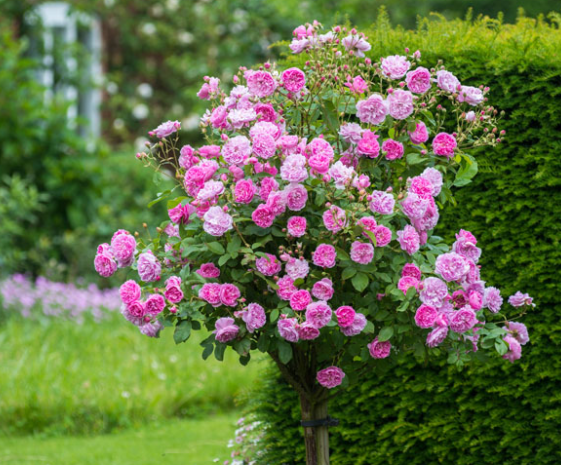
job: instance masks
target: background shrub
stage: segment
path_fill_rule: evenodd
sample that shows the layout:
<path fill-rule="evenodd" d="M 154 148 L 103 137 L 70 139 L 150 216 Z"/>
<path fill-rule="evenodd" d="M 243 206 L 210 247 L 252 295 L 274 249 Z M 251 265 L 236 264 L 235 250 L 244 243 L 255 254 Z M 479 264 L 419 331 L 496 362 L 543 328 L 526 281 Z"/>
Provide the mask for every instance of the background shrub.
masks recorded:
<path fill-rule="evenodd" d="M 561 73 L 559 16 L 553 15 L 550 22 L 521 18 L 512 26 L 493 20 L 462 21 L 422 20 L 414 33 L 391 27 L 383 12 L 368 35 L 377 55 L 401 53 L 405 47 L 422 50 L 424 64 L 434 65 L 439 57 L 469 85 L 487 84 L 491 87 L 490 101 L 508 114 L 502 126 L 507 132 L 506 144 L 497 149 L 477 153 L 481 171 L 473 183 L 457 192 L 458 206 L 446 205 L 437 233 L 449 234 L 463 228 L 475 233 L 484 252 L 481 263 L 488 284 L 501 283 L 505 297 L 520 289 L 530 293 L 539 305 L 523 319 L 530 329 L 531 342 L 525 346 L 522 359 L 512 364 L 500 359 L 484 366 L 473 366 L 460 371 L 442 362 L 429 360 L 424 364 L 417 364 L 411 355 L 404 354 L 393 366 L 377 361 L 362 383 L 335 394 L 330 413 L 341 420 L 341 426 L 331 429 L 333 462 L 339 464 L 397 464 L 401 465 L 451 463 L 463 465 L 482 464 L 554 464 L 561 462 L 561 361 L 558 356 L 561 340 L 561 304 L 559 295 L 561 179 L 558 175 L 561 165 L 561 110 L 558 104 L 561 87 Z M 303 461 L 299 424 L 298 402 L 291 390 L 272 373 L 258 392 L 254 410 L 267 425 L 265 441 L 269 464 L 297 464 Z"/>

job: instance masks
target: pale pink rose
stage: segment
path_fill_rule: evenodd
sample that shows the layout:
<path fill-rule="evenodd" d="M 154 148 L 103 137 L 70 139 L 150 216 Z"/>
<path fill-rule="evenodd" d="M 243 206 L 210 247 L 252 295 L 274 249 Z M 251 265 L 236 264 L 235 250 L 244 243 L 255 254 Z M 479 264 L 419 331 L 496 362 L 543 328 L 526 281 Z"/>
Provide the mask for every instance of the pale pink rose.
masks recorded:
<path fill-rule="evenodd" d="M 298 290 L 291 295 L 289 302 L 292 309 L 296 311 L 301 311 L 306 309 L 306 308 L 312 301 L 310 293 L 306 290 Z"/>
<path fill-rule="evenodd" d="M 530 295 L 526 293 L 524 294 L 519 291 L 518 290 L 515 294 L 509 297 L 508 302 L 511 305 L 515 307 L 519 307 L 527 305 L 528 306 L 535 306 L 535 304 L 533 304 L 533 298 L 529 296 Z"/>
<path fill-rule="evenodd" d="M 314 326 L 311 322 L 305 321 L 300 326 L 298 331 L 299 339 L 302 340 L 313 340 L 319 337 L 320 333 L 319 329 Z"/>
<path fill-rule="evenodd" d="M 94 260 L 94 265 L 97 272 L 103 277 L 108 277 L 114 274 L 118 266 L 109 244 L 101 244 L 98 248 L 97 253 Z"/>
<path fill-rule="evenodd" d="M 141 294 L 141 289 L 139 285 L 133 280 L 129 280 L 122 284 L 119 291 L 121 299 L 124 304 L 129 304 L 135 301 L 140 300 Z"/>
<path fill-rule="evenodd" d="M 443 177 L 441 172 L 434 168 L 428 167 L 430 168 L 426 168 L 420 176 L 426 179 L 430 182 L 433 187 L 432 196 L 436 196 L 440 194 L 443 183 Z"/>
<path fill-rule="evenodd" d="M 394 55 L 382 58 L 381 68 L 384 75 L 389 78 L 395 80 L 403 78 L 405 76 L 411 65 L 405 56 Z"/>
<path fill-rule="evenodd" d="M 340 160 L 333 164 L 329 170 L 329 174 L 334 183 L 337 189 L 345 189 L 352 181 L 356 174 L 356 173 L 353 167 L 347 167 Z"/>
<path fill-rule="evenodd" d="M 161 265 L 155 255 L 150 251 L 140 254 L 137 264 L 138 269 L 138 273 L 142 281 L 147 282 L 152 282 L 157 280 L 160 278 L 161 270 Z"/>
<path fill-rule="evenodd" d="M 366 317 L 360 313 L 356 313 L 354 317 L 353 323 L 349 326 L 345 327 L 341 327 L 341 331 L 345 336 L 350 337 L 360 334 L 366 326 L 367 322 Z"/>
<path fill-rule="evenodd" d="M 327 325 L 331 321 L 332 315 L 332 310 L 326 302 L 322 301 L 310 303 L 307 307 L 306 312 L 306 321 L 310 323 L 313 326 L 319 329 Z"/>
<path fill-rule="evenodd" d="M 429 347 L 433 348 L 441 344 L 445 340 L 448 333 L 448 326 L 439 326 L 434 329 L 427 335 L 426 344 Z"/>
<path fill-rule="evenodd" d="M 498 313 L 500 310 L 503 303 L 503 299 L 500 293 L 500 290 L 494 287 L 486 287 L 484 293 L 483 306 L 493 313 Z"/>
<path fill-rule="evenodd" d="M 338 386 L 342 383 L 343 378 L 345 377 L 345 373 L 339 368 L 335 366 L 330 367 L 326 368 L 319 371 L 318 372 L 316 377 L 320 385 L 328 389 L 334 388 Z"/>
<path fill-rule="evenodd" d="M 160 321 L 156 320 L 157 321 L 147 322 L 139 326 L 140 333 L 146 336 L 156 338 L 159 334 L 163 328 L 163 324 Z"/>
<path fill-rule="evenodd" d="M 224 184 L 220 181 L 209 180 L 205 183 L 201 189 L 197 194 L 197 199 L 204 201 L 216 201 L 220 195 L 224 192 L 225 188 L 224 189 Z"/>
<path fill-rule="evenodd" d="M 509 333 L 509 334 L 517 340 L 521 345 L 525 345 L 530 340 L 527 328 L 523 323 L 508 321 L 505 328 Z"/>
<path fill-rule="evenodd" d="M 474 111 L 470 111 L 466 113 L 465 117 L 466 121 L 470 122 L 474 122 L 476 119 L 476 115 Z"/>
<path fill-rule="evenodd" d="M 408 192 L 407 196 L 401 203 L 401 207 L 403 212 L 410 220 L 414 220 L 422 218 L 426 213 L 428 208 L 431 203 L 431 199 L 422 197 L 412 192 Z"/>
<path fill-rule="evenodd" d="M 301 25 L 299 26 L 293 30 L 293 35 L 298 39 L 303 39 L 307 37 L 313 36 L 314 32 L 312 25 L 308 25 L 307 28 L 305 25 Z"/>
<path fill-rule="evenodd" d="M 184 145 L 180 150 L 180 155 L 178 161 L 180 167 L 186 170 L 192 167 L 196 163 L 196 159 L 194 156 L 194 149 L 189 145 Z"/>
<path fill-rule="evenodd" d="M 418 145 L 425 143 L 429 137 L 428 130 L 423 122 L 418 122 L 414 131 L 412 132 L 408 132 L 412 143 Z"/>
<path fill-rule="evenodd" d="M 444 132 L 440 132 L 442 133 L 437 134 L 433 140 L 432 145 L 433 150 L 436 155 L 443 156 L 450 158 L 454 155 L 455 148 L 457 147 L 457 142 L 454 136 Z"/>
<path fill-rule="evenodd" d="M 320 244 L 313 253 L 312 257 L 314 265 L 324 268 L 331 268 L 335 266 L 336 258 L 336 252 L 335 248 L 331 245 L 327 244 Z"/>
<path fill-rule="evenodd" d="M 368 188 L 371 184 L 370 179 L 367 175 L 362 175 L 358 176 L 355 176 L 355 177 L 352 182 L 352 186 L 360 190 Z"/>
<path fill-rule="evenodd" d="M 241 297 L 241 292 L 236 285 L 227 283 L 220 285 L 220 300 L 222 304 L 228 306 L 233 307 L 237 305 L 237 300 Z"/>
<path fill-rule="evenodd" d="M 389 341 L 379 342 L 377 336 L 371 343 L 367 345 L 371 356 L 374 358 L 379 359 L 387 358 L 390 354 L 391 350 L 391 344 Z"/>
<path fill-rule="evenodd" d="M 299 279 L 304 279 L 308 275 L 309 271 L 309 264 L 305 259 L 301 258 L 297 259 L 291 257 L 285 265 L 285 270 L 288 276 L 294 280 Z"/>
<path fill-rule="evenodd" d="M 256 225 L 262 228 L 266 228 L 270 227 L 273 223 L 275 216 L 272 211 L 268 206 L 264 204 L 260 204 L 252 213 L 252 218 Z"/>
<path fill-rule="evenodd" d="M 299 338 L 299 334 L 298 332 L 299 326 L 298 322 L 296 318 L 288 318 L 284 319 L 279 319 L 277 326 L 280 336 L 289 342 L 298 342 Z"/>
<path fill-rule="evenodd" d="M 420 238 L 418 233 L 415 228 L 410 225 L 406 225 L 403 230 L 397 232 L 398 241 L 402 249 L 403 250 L 410 255 L 415 254 L 419 250 L 420 246 Z"/>
<path fill-rule="evenodd" d="M 212 206 L 203 216 L 204 221 L 203 226 L 204 231 L 213 236 L 218 237 L 222 236 L 229 230 L 233 229 L 233 219 L 228 213 L 224 212 L 222 208 L 218 206 Z"/>
<path fill-rule="evenodd" d="M 470 105 L 474 106 L 478 105 L 484 101 L 484 97 L 483 93 L 479 88 L 468 86 L 462 86 L 457 98 L 459 102 L 465 102 Z"/>
<path fill-rule="evenodd" d="M 212 126 L 216 129 L 226 129 L 231 128 L 228 122 L 228 111 L 225 106 L 220 105 L 213 110 L 210 115 L 209 121 Z"/>
<path fill-rule="evenodd" d="M 344 210 L 336 206 L 332 206 L 330 209 L 325 211 L 322 216 L 324 225 L 330 232 L 336 233 L 342 230 L 347 224 L 346 215 Z"/>
<path fill-rule="evenodd" d="M 308 198 L 308 194 L 307 190 L 303 185 L 299 184 L 291 184 L 284 189 L 286 200 L 286 204 L 289 210 L 294 211 L 298 211 L 302 210 L 305 206 Z"/>
<path fill-rule="evenodd" d="M 181 125 L 180 121 L 168 121 L 161 124 L 155 129 L 148 134 L 153 135 L 161 139 L 167 137 L 172 134 L 176 132 L 180 129 Z"/>
<path fill-rule="evenodd" d="M 136 250 L 136 240 L 130 233 L 124 230 L 118 230 L 113 236 L 111 242 L 111 250 L 114 258 L 117 262 L 119 268 L 130 266 L 134 261 L 134 254 Z"/>
<path fill-rule="evenodd" d="M 162 312 L 165 307 L 165 301 L 164 297 L 159 294 L 154 294 L 149 296 L 145 303 L 146 313 L 152 316 L 155 316 Z"/>
<path fill-rule="evenodd" d="M 398 120 L 403 120 L 412 114 L 414 110 L 413 100 L 413 96 L 410 91 L 405 91 L 401 89 L 396 89 L 387 97 L 388 109 L 389 115 Z"/>
<path fill-rule="evenodd" d="M 435 323 L 436 319 L 438 315 L 438 311 L 435 308 L 425 304 L 422 304 L 417 310 L 415 316 L 415 322 L 418 327 L 423 328 L 428 328 L 432 327 Z"/>
<path fill-rule="evenodd" d="M 372 211 L 384 215 L 388 215 L 393 213 L 394 208 L 395 204 L 395 200 L 394 196 L 390 193 L 382 191 L 373 191 L 371 195 L 371 200 L 369 206 Z"/>
<path fill-rule="evenodd" d="M 430 200 L 424 215 L 419 218 L 412 219 L 413 226 L 420 232 L 421 245 L 425 244 L 428 236 L 427 236 L 426 232 L 434 228 L 438 222 L 439 216 L 438 210 L 435 202 Z"/>
<path fill-rule="evenodd" d="M 287 202 L 286 201 L 286 196 L 284 191 L 280 192 L 276 191 L 270 193 L 267 199 L 266 205 L 270 210 L 275 217 L 282 214 L 286 211 Z"/>
<path fill-rule="evenodd" d="M 205 263 L 200 266 L 200 267 L 196 272 L 201 276 L 205 278 L 218 278 L 220 275 L 220 270 L 212 263 Z"/>
<path fill-rule="evenodd" d="M 234 199 L 237 203 L 250 204 L 258 188 L 252 183 L 254 182 L 250 179 L 242 179 L 236 182 L 234 193 Z"/>
<path fill-rule="evenodd" d="M 291 182 L 297 183 L 302 182 L 308 178 L 308 173 L 306 167 L 307 160 L 303 155 L 297 154 L 293 154 L 288 156 L 283 162 L 281 169 L 281 178 L 286 181 Z"/>
<path fill-rule="evenodd" d="M 266 323 L 266 315 L 263 307 L 256 303 L 250 303 L 244 311 L 240 312 L 242 320 L 246 323 L 247 330 L 251 333 L 258 329 L 262 328 Z"/>
<path fill-rule="evenodd" d="M 391 160 L 399 159 L 403 157 L 404 153 L 404 148 L 403 144 L 399 142 L 392 139 L 388 139 L 383 142 L 382 147 L 382 151 L 385 152 L 386 159 Z"/>
<path fill-rule="evenodd" d="M 256 260 L 256 267 L 259 272 L 266 276 L 271 276 L 275 275 L 279 273 L 281 269 L 281 263 L 277 257 L 271 254 L 266 254 L 266 257 L 261 257 Z"/>
<path fill-rule="evenodd" d="M 295 216 L 290 217 L 287 223 L 287 229 L 289 234 L 294 237 L 302 237 L 306 232 L 307 223 L 305 217 Z"/>
<path fill-rule="evenodd" d="M 392 238 L 392 234 L 391 230 L 387 227 L 383 225 L 379 225 L 375 227 L 373 232 L 376 239 L 376 247 L 385 247 L 391 242 Z"/>
<path fill-rule="evenodd" d="M 204 146 L 203 146 L 198 149 L 198 153 L 203 157 L 207 159 L 219 158 L 221 150 L 220 146 L 216 145 L 206 145 Z"/>
<path fill-rule="evenodd" d="M 271 135 L 263 133 L 257 133 L 252 139 L 253 146 L 252 144 L 253 153 L 259 157 L 263 159 L 268 159 L 274 156 L 276 151 L 276 141 Z"/>
<path fill-rule="evenodd" d="M 380 150 L 380 145 L 378 141 L 379 136 L 375 134 L 369 130 L 363 131 L 362 137 L 357 146 L 357 153 L 365 156 L 370 158 L 374 158 L 378 157 Z"/>
<path fill-rule="evenodd" d="M 348 143 L 357 144 L 361 140 L 363 131 L 364 131 L 359 124 L 355 123 L 345 123 L 340 127 L 339 134 L 344 141 Z"/>
<path fill-rule="evenodd" d="M 420 282 L 418 279 L 410 276 L 405 276 L 400 278 L 398 282 L 398 289 L 402 291 L 404 295 L 407 293 L 408 289 L 412 287 L 416 289 L 417 289 Z"/>
<path fill-rule="evenodd" d="M 222 304 L 220 297 L 221 285 L 217 283 L 205 283 L 201 288 L 198 294 L 198 297 L 204 300 L 216 308 Z"/>
<path fill-rule="evenodd" d="M 266 97 L 271 95 L 275 92 L 277 85 L 276 81 L 270 73 L 263 71 L 247 71 L 246 74 L 247 86 L 250 92 L 254 95 L 260 98 Z"/>
<path fill-rule="evenodd" d="M 294 280 L 288 276 L 284 276 L 286 277 L 280 278 L 277 282 L 278 288 L 276 292 L 281 300 L 289 301 L 291 296 L 297 291 L 297 289 L 294 284 Z"/>
<path fill-rule="evenodd" d="M 348 76 L 347 81 L 344 85 L 349 88 L 350 92 L 357 94 L 361 94 L 365 93 L 368 89 L 368 85 L 361 76 L 357 76 L 352 78 L 352 82 L 350 76 Z"/>
<path fill-rule="evenodd" d="M 477 322 L 477 318 L 475 313 L 473 309 L 467 304 L 465 307 L 452 313 L 450 320 L 450 327 L 454 332 L 459 333 L 463 333 L 473 328 L 473 327 Z"/>
<path fill-rule="evenodd" d="M 383 98 L 383 97 L 378 94 L 373 94 L 365 100 L 358 101 L 356 104 L 357 110 L 357 116 L 361 122 L 376 125 L 381 124 L 385 119 L 388 112 L 387 104 Z"/>
<path fill-rule="evenodd" d="M 351 306 L 340 306 L 335 312 L 337 319 L 338 325 L 343 328 L 348 327 L 352 325 L 354 321 L 356 312 Z"/>
<path fill-rule="evenodd" d="M 253 108 L 246 109 L 233 109 L 228 112 L 228 119 L 231 124 L 233 128 L 238 129 L 249 126 L 249 124 L 257 119 L 257 114 Z"/>
<path fill-rule="evenodd" d="M 446 283 L 438 278 L 434 277 L 429 277 L 422 281 L 421 285 L 422 289 L 420 293 L 420 300 L 424 303 L 433 307 L 437 308 L 442 306 L 445 299 L 448 295 L 448 289 Z"/>
<path fill-rule="evenodd" d="M 369 216 L 361 218 L 357 222 L 357 226 L 358 226 L 362 227 L 365 231 L 375 232 L 374 231 L 377 225 L 377 223 L 374 217 Z M 368 237 L 370 237 L 365 233 L 363 233 L 363 236 Z"/>
<path fill-rule="evenodd" d="M 350 254 L 351 260 L 357 263 L 365 265 L 371 263 L 374 257 L 374 248 L 371 243 L 362 243 L 358 241 L 354 241 L 351 246 L 351 250 Z"/>
<path fill-rule="evenodd" d="M 421 271 L 418 266 L 413 263 L 406 263 L 403 268 L 402 271 L 401 276 L 404 277 L 409 276 L 419 280 L 421 279 Z"/>
<path fill-rule="evenodd" d="M 271 192 L 278 190 L 279 186 L 278 182 L 272 177 L 265 177 L 261 179 L 260 186 L 259 195 L 262 200 L 266 202 Z"/>
<path fill-rule="evenodd" d="M 353 35 L 351 34 L 342 39 L 341 42 L 347 52 L 353 52 L 356 56 L 361 58 L 365 56 L 364 52 L 371 50 L 371 45 L 361 36 L 357 34 Z"/>
<path fill-rule="evenodd" d="M 460 81 L 451 73 L 445 70 L 438 70 L 436 76 L 437 86 L 441 89 L 447 92 L 451 93 L 455 93 L 460 85 Z"/>
<path fill-rule="evenodd" d="M 306 77 L 304 72 L 298 68 L 293 67 L 286 70 L 282 73 L 282 80 L 284 84 L 284 88 L 289 91 L 295 93 L 299 91 L 305 87 L 306 81 Z"/>
<path fill-rule="evenodd" d="M 257 137 L 257 135 L 262 134 L 270 135 L 273 139 L 277 140 L 282 134 L 284 126 L 273 123 L 272 122 L 260 121 L 251 128 L 249 133 L 251 138 L 253 139 Z"/>
<path fill-rule="evenodd" d="M 229 342 L 236 338 L 239 332 L 239 327 L 234 324 L 234 318 L 229 317 L 218 318 L 215 324 L 215 337 L 218 342 L 225 343 Z"/>
<path fill-rule="evenodd" d="M 301 40 L 294 38 L 289 46 L 289 47 L 294 54 L 298 54 L 311 47 L 311 42 L 307 39 L 301 39 Z"/>
<path fill-rule="evenodd" d="M 328 278 L 324 278 L 315 283 L 312 287 L 312 295 L 317 299 L 322 301 L 326 301 L 330 300 L 333 296 L 334 292 L 333 285 L 332 281 Z"/>
<path fill-rule="evenodd" d="M 406 76 L 406 81 L 408 89 L 412 92 L 418 94 L 423 94 L 428 91 L 431 87 L 431 75 L 429 70 L 423 67 L 419 67 L 414 70 L 408 72 Z"/>
<path fill-rule="evenodd" d="M 251 144 L 248 138 L 241 136 L 236 136 L 228 140 L 222 148 L 222 156 L 227 163 L 237 165 L 243 165 L 245 161 L 249 158 L 252 152 Z"/>
<path fill-rule="evenodd" d="M 461 230 L 456 236 L 456 240 L 452 247 L 452 251 L 459 254 L 467 259 L 477 263 L 481 255 L 481 249 L 476 246 L 477 242 L 476 238 L 469 231 Z"/>
<path fill-rule="evenodd" d="M 508 352 L 502 357 L 507 360 L 509 360 L 512 364 L 516 360 L 521 359 L 521 350 L 522 352 L 521 346 L 518 340 L 510 335 L 504 337 L 505 342 L 508 346 Z"/>
<path fill-rule="evenodd" d="M 449 282 L 458 281 L 465 277 L 469 270 L 469 264 L 465 257 L 453 252 L 442 254 L 436 258 L 435 267 L 435 273 L 441 275 L 443 279 Z"/>

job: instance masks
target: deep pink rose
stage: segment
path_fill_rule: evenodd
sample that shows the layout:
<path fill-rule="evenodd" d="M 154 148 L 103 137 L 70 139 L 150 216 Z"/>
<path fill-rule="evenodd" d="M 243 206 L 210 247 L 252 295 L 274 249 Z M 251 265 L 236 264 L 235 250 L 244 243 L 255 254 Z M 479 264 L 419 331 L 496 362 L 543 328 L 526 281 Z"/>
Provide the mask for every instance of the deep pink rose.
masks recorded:
<path fill-rule="evenodd" d="M 289 91 L 295 93 L 299 91 L 305 87 L 306 81 L 306 77 L 303 71 L 298 68 L 293 67 L 285 70 L 282 74 L 282 80 L 284 84 L 284 88 Z"/>
<path fill-rule="evenodd" d="M 221 303 L 227 306 L 233 307 L 237 305 L 237 300 L 241 297 L 241 292 L 236 285 L 227 283 L 220 286 L 220 299 Z"/>
<path fill-rule="evenodd" d="M 239 313 L 246 325 L 249 332 L 252 333 L 257 329 L 259 329 L 265 325 L 266 321 L 266 315 L 263 307 L 256 303 L 250 303 L 244 311 Z"/>
<path fill-rule="evenodd" d="M 220 297 L 221 285 L 217 283 L 207 283 L 202 286 L 199 292 L 198 296 L 213 306 L 216 307 L 220 306 L 222 302 Z"/>
<path fill-rule="evenodd" d="M 382 150 L 386 155 L 386 159 L 391 160 L 399 159 L 403 157 L 404 153 L 404 148 L 403 144 L 399 142 L 392 139 L 388 139 L 383 142 L 382 146 Z"/>
<path fill-rule="evenodd" d="M 122 284 L 119 291 L 121 299 L 124 304 L 129 304 L 134 301 L 139 300 L 141 296 L 141 289 L 139 285 L 133 280 L 129 280 Z"/>
<path fill-rule="evenodd" d="M 391 344 L 389 341 L 379 342 L 377 336 L 371 343 L 367 345 L 371 356 L 374 358 L 379 359 L 387 358 L 390 354 L 391 350 Z"/>
<path fill-rule="evenodd" d="M 351 260 L 357 263 L 365 265 L 371 263 L 374 257 L 374 248 L 371 243 L 363 243 L 358 241 L 354 241 L 351 246 L 351 250 L 350 254 Z"/>
<path fill-rule="evenodd" d="M 332 311 L 328 304 L 323 301 L 310 303 L 307 307 L 306 312 L 306 321 L 318 329 L 323 327 L 328 324 L 331 320 L 332 315 Z"/>
<path fill-rule="evenodd" d="M 295 216 L 290 217 L 287 223 L 287 229 L 289 234 L 294 237 L 299 237 L 303 236 L 306 232 L 307 223 L 305 217 Z"/>
<path fill-rule="evenodd" d="M 152 316 L 155 316 L 162 312 L 165 307 L 165 301 L 164 297 L 159 294 L 154 294 L 149 296 L 145 303 L 146 313 Z"/>
<path fill-rule="evenodd" d="M 216 340 L 222 343 L 226 343 L 231 341 L 236 338 L 239 332 L 239 327 L 234 324 L 234 319 L 229 317 L 224 317 L 217 320 L 215 324 L 215 332 L 214 330 Z"/>
<path fill-rule="evenodd" d="M 275 275 L 279 273 L 281 269 L 281 263 L 277 257 L 271 254 L 266 254 L 266 257 L 261 257 L 256 260 L 256 267 L 259 272 L 266 276 L 271 276 Z"/>
<path fill-rule="evenodd" d="M 250 204 L 257 190 L 251 179 L 241 179 L 236 183 L 234 191 L 234 200 L 239 203 Z"/>
<path fill-rule="evenodd" d="M 432 143 L 432 147 L 435 154 L 441 156 L 445 156 L 449 158 L 453 157 L 455 148 L 457 147 L 457 143 L 455 138 L 453 135 L 443 132 L 441 132 L 435 136 Z"/>
<path fill-rule="evenodd" d="M 418 94 L 422 94 L 428 91 L 431 87 L 431 75 L 429 70 L 423 67 L 420 67 L 408 72 L 406 76 L 406 81 L 408 89 L 412 92 Z"/>
<path fill-rule="evenodd" d="M 317 379 L 320 385 L 328 389 L 332 389 L 341 384 L 345 374 L 340 368 L 333 366 L 320 370 L 317 374 Z"/>
<path fill-rule="evenodd" d="M 324 268 L 331 268 L 335 266 L 336 258 L 336 252 L 335 248 L 331 245 L 327 244 L 320 244 L 316 249 L 313 254 L 312 258 L 315 265 Z"/>
<path fill-rule="evenodd" d="M 326 301 L 330 300 L 333 296 L 334 292 L 333 285 L 332 281 L 328 278 L 324 278 L 315 283 L 312 287 L 312 293 L 314 297 L 322 301 Z"/>
<path fill-rule="evenodd" d="M 335 312 L 337 319 L 338 325 L 343 328 L 348 327 L 352 325 L 354 321 L 356 312 L 351 306 L 340 306 Z"/>
<path fill-rule="evenodd" d="M 306 309 L 306 307 L 310 304 L 312 300 L 310 294 L 307 290 L 298 290 L 291 295 L 290 300 L 290 306 L 293 310 L 297 311 L 301 311 Z"/>
<path fill-rule="evenodd" d="M 201 276 L 205 278 L 218 278 L 220 275 L 220 270 L 212 263 L 205 263 L 200 266 L 200 267 L 196 272 Z"/>
<path fill-rule="evenodd" d="M 425 124 L 422 122 L 418 122 L 414 131 L 412 132 L 408 132 L 412 143 L 418 145 L 425 143 L 429 139 L 428 131 Z"/>
<path fill-rule="evenodd" d="M 298 322 L 296 318 L 288 318 L 282 319 L 282 318 L 278 320 L 277 326 L 280 336 L 289 342 L 298 342 L 299 338 L 299 331 L 298 333 L 299 326 Z"/>
<path fill-rule="evenodd" d="M 378 141 L 378 136 L 371 131 L 367 130 L 363 132 L 362 137 L 357 146 L 357 152 L 360 154 L 370 158 L 375 158 L 379 156 L 380 149 L 380 145 Z"/>
<path fill-rule="evenodd" d="M 404 295 L 407 293 L 408 289 L 412 287 L 416 289 L 417 289 L 419 284 L 419 280 L 413 277 L 409 276 L 404 276 L 406 277 L 401 277 L 399 281 L 398 282 L 398 289 L 402 291 Z"/>
<path fill-rule="evenodd" d="M 306 321 L 300 325 L 298 333 L 300 340 L 313 340 L 319 337 L 320 333 L 319 329 L 314 326 L 311 322 Z"/>
<path fill-rule="evenodd" d="M 417 310 L 415 316 L 415 322 L 418 327 L 423 328 L 428 328 L 432 327 L 435 323 L 436 319 L 438 315 L 438 311 L 435 308 L 425 304 L 422 304 Z"/>

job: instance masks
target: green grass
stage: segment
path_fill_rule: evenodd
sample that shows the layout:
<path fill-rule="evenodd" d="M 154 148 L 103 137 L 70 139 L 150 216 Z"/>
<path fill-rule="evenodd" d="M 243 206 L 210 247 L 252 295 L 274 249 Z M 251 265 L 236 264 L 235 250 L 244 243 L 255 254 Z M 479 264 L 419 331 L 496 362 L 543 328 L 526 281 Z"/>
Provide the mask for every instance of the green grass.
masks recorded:
<path fill-rule="evenodd" d="M 170 329 L 163 330 L 160 339 L 151 339 L 142 335 L 118 314 L 109 320 L 99 323 L 87 322 L 82 325 L 59 319 L 33 321 L 15 317 L 9 318 L 0 324 L 0 434 L 83 434 L 102 433 L 174 417 L 193 417 L 231 410 L 234 406 L 234 399 L 252 385 L 257 375 L 264 367 L 262 362 L 251 363 L 246 367 L 240 366 L 235 353 L 227 351 L 224 363 L 211 359 L 203 362 L 199 342 L 203 336 L 194 335 L 187 343 L 175 346 Z"/>
<path fill-rule="evenodd" d="M 231 414 L 198 420 L 172 420 L 155 425 L 151 425 L 128 431 L 93 437 L 57 437 L 40 439 L 31 437 L 19 438 L 0 438 L 0 464 L 21 465 L 39 464 L 44 465 L 199 465 L 212 464 L 214 459 L 219 458 L 221 463 L 230 456 L 227 441 L 234 437 L 236 416 Z"/>

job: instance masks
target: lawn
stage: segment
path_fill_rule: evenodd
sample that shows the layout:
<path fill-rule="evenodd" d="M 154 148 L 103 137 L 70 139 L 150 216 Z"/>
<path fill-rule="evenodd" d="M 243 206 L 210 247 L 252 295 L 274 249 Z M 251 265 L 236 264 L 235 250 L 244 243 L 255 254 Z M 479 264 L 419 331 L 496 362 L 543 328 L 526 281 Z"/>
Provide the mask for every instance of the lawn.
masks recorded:
<path fill-rule="evenodd" d="M 230 451 L 227 447 L 227 442 L 234 437 L 235 424 L 237 417 L 231 414 L 196 420 L 172 420 L 116 433 L 91 437 L 72 437 L 64 436 L 45 438 L 24 437 L 20 438 L 0 438 L 0 463 L 28 465 L 34 464 L 51 465 L 193 465 L 212 464 L 215 459 L 220 459 L 217 463 L 222 464 L 229 456 Z"/>

